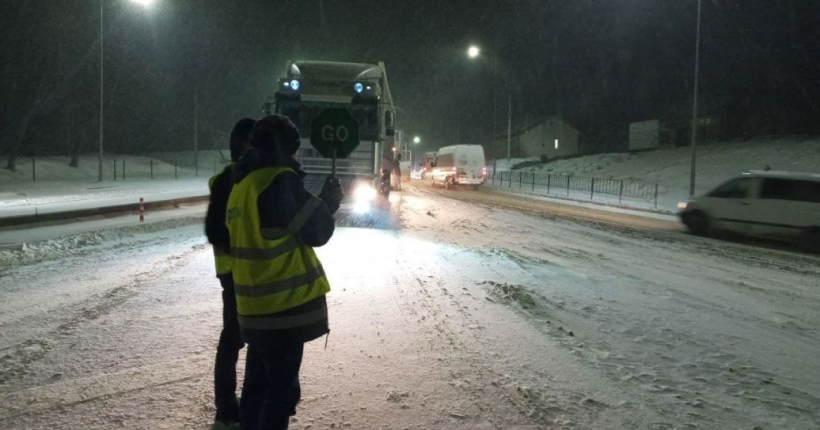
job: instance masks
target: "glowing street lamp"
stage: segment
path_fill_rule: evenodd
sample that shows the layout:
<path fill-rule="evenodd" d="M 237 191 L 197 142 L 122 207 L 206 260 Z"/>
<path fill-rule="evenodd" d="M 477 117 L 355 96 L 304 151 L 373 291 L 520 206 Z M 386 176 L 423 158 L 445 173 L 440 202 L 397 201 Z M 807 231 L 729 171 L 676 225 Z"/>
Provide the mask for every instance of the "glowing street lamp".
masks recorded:
<path fill-rule="evenodd" d="M 498 89 L 497 85 L 498 63 L 498 49 L 492 49 L 494 55 L 493 68 L 493 125 L 491 138 L 493 143 L 493 148 L 495 153 L 496 116 L 497 100 L 497 95 Z M 507 136 L 507 159 L 511 159 L 511 124 L 512 118 L 511 93 L 508 92 L 508 113 Z M 468 57 L 471 59 L 475 59 L 479 57 L 480 53 L 480 48 L 474 45 L 470 45 L 467 51 Z M 509 83 L 509 71 L 506 75 Z M 494 158 L 494 165 L 493 169 L 495 170 L 495 155 Z"/>
<path fill-rule="evenodd" d="M 422 141 L 421 140 L 419 136 L 415 136 L 413 140 L 414 144 L 418 144 Z"/>
<path fill-rule="evenodd" d="M 99 11 L 100 25 L 99 29 L 100 51 L 99 65 L 100 71 L 100 90 L 99 139 L 98 156 L 99 160 L 98 173 L 98 181 L 103 182 L 103 167 L 104 145 L 104 59 L 105 55 L 104 44 L 104 4 L 105 0 L 100 0 L 99 5 Z M 147 9 L 154 4 L 155 0 L 131 0 L 131 2 L 139 5 Z"/>

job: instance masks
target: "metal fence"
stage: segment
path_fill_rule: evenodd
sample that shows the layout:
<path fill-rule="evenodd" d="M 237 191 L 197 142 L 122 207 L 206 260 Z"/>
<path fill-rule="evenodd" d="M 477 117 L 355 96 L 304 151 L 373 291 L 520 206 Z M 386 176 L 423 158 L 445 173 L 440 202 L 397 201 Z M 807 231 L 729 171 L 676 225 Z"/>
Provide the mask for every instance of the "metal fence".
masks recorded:
<path fill-rule="evenodd" d="M 208 177 L 219 172 L 228 165 L 228 161 L 214 159 L 207 162 L 199 162 L 192 165 L 183 165 L 176 160 L 169 162 L 154 159 L 128 160 L 112 157 L 105 159 L 103 163 L 103 180 L 108 181 L 115 181 L 157 179 L 181 179 L 195 177 Z M 53 161 L 54 157 L 46 158 L 32 158 L 20 158 L 17 162 L 18 167 L 16 171 L 22 173 L 27 172 L 33 182 L 42 181 L 60 181 L 82 178 L 82 173 L 74 172 L 67 178 L 54 173 L 47 167 L 42 166 L 49 161 Z M 93 180 L 98 177 L 98 171 L 86 177 Z M 96 171 L 97 165 L 95 161 L 94 166 Z"/>
<path fill-rule="evenodd" d="M 551 196 L 562 196 L 578 198 L 586 198 L 594 200 L 596 196 L 602 197 L 606 196 L 610 199 L 618 198 L 618 202 L 622 203 L 624 199 L 635 199 L 652 203 L 657 209 L 658 189 L 658 184 L 640 181 L 609 179 L 557 174 L 544 174 L 525 172 L 506 171 L 492 173 L 490 181 L 491 185 L 536 194 L 545 194 Z"/>

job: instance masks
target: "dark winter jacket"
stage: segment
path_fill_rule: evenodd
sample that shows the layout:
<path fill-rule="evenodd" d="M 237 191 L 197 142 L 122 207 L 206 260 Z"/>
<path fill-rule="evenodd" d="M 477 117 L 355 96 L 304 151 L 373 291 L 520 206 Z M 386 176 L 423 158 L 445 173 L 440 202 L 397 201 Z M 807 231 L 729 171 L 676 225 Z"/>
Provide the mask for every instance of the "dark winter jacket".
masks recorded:
<path fill-rule="evenodd" d="M 230 251 L 230 239 L 229 232 L 226 226 L 226 213 L 229 195 L 233 187 L 232 169 L 232 165 L 229 165 L 216 177 L 211 189 L 210 200 L 206 216 L 205 225 L 205 232 L 209 242 L 216 248 L 226 253 Z M 229 277 L 232 275 L 218 276 L 222 282 L 231 279 L 221 279 L 224 277 Z"/>
<path fill-rule="evenodd" d="M 233 170 L 233 183 L 236 184 L 253 171 L 265 167 L 290 167 L 295 173 L 282 173 L 259 195 L 258 205 L 261 228 L 287 228 L 302 206 L 313 196 L 304 187 L 303 178 L 306 174 L 300 170 L 300 165 L 291 157 L 278 157 L 268 152 L 252 149 L 247 152 Z M 261 330 L 243 329 L 243 335 L 249 342 L 258 341 L 270 342 L 287 340 L 306 342 L 317 338 L 329 332 L 327 320 L 316 324 L 289 330 Z M 327 243 L 333 234 L 335 227 L 333 214 L 324 202 L 313 213 L 298 233 L 301 240 L 308 246 L 318 247 Z M 325 296 L 322 296 L 295 308 L 276 314 L 282 316 L 307 312 L 326 306 Z"/>

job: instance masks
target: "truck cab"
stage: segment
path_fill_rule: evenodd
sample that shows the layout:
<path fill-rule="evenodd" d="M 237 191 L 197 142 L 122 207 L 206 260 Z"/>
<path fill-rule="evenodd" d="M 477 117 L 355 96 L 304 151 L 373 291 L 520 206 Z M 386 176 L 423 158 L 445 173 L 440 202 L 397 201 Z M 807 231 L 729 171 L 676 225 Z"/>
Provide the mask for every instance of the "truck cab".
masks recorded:
<path fill-rule="evenodd" d="M 302 142 L 296 158 L 307 173 L 306 186 L 312 191 L 317 192 L 324 178 L 331 173 L 331 159 L 322 156 L 310 143 L 312 121 L 325 108 L 345 108 L 359 123 L 359 145 L 347 158 L 336 160 L 336 173 L 345 188 L 349 189 L 363 184 L 376 188 L 382 164 L 383 155 L 392 153 L 393 122 L 394 108 L 383 63 L 373 64 L 314 61 L 288 61 L 285 76 L 278 80 L 275 93 L 263 106 L 263 111 L 267 114 L 275 113 L 290 118 L 299 130 Z"/>

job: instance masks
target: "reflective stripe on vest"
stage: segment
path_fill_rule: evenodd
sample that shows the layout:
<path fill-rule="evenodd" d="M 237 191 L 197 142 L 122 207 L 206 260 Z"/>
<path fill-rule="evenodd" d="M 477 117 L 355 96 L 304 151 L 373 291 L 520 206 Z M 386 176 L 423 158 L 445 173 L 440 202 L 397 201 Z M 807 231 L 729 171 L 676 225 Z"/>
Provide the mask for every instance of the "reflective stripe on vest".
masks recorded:
<path fill-rule="evenodd" d="M 326 320 L 328 316 L 326 306 L 316 310 L 295 315 L 283 316 L 275 316 L 251 317 L 239 315 L 238 319 L 241 326 L 248 329 L 260 329 L 277 330 L 294 328 L 316 323 Z"/>
<path fill-rule="evenodd" d="M 226 275 L 231 273 L 231 263 L 232 259 L 230 254 L 221 250 L 217 247 L 213 247 L 213 250 L 217 275 Z"/>
<path fill-rule="evenodd" d="M 231 257 L 229 253 L 214 247 L 213 250 L 216 273 L 219 276 L 227 275 L 231 273 Z M 209 177 L 208 183 L 210 192 L 213 193 L 213 187 L 215 182 L 219 175 L 219 174 Z"/>
<path fill-rule="evenodd" d="M 273 323 L 281 319 L 273 314 L 296 307 L 326 294 L 330 288 L 322 266 L 313 249 L 302 243 L 296 234 L 291 233 L 289 226 L 285 235 L 273 239 L 263 232 L 259 217 L 258 198 L 280 173 L 293 171 L 288 168 L 262 168 L 251 173 L 234 186 L 230 196 L 226 215 L 226 224 L 230 232 L 232 271 L 237 299 L 237 308 L 243 327 L 251 328 L 246 324 L 270 326 L 290 326 L 309 317 L 297 318 L 305 313 L 287 317 L 287 323 Z"/>

